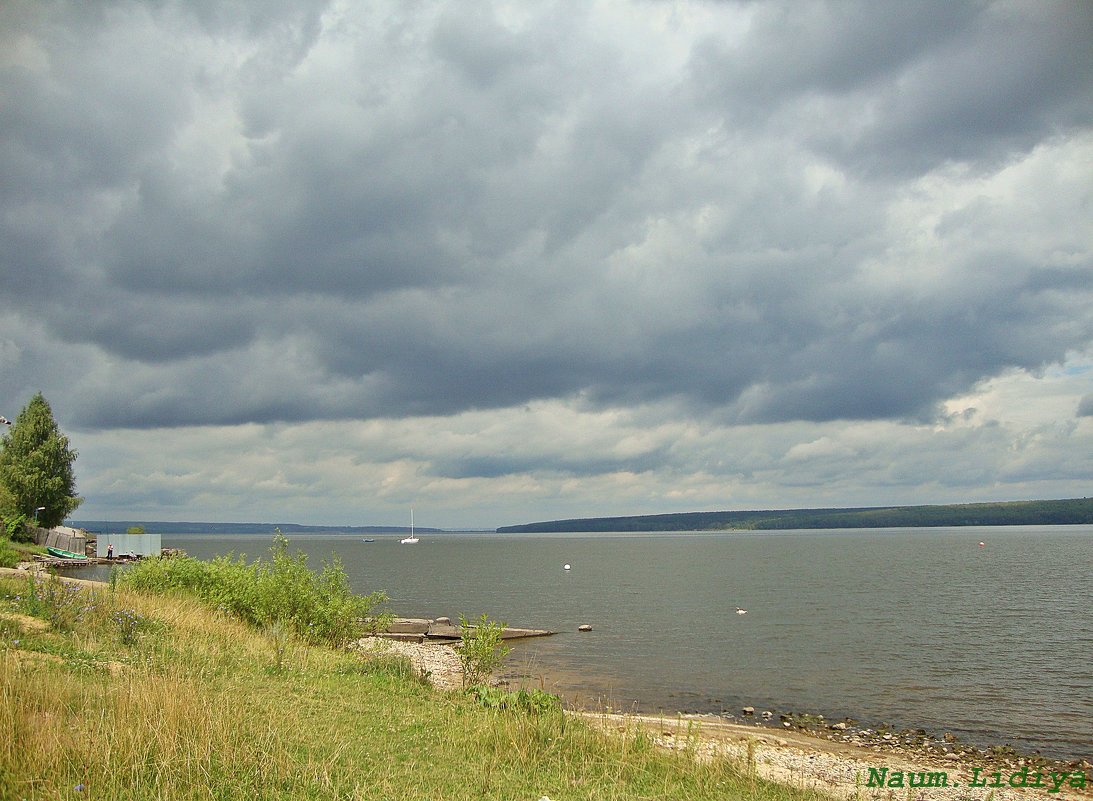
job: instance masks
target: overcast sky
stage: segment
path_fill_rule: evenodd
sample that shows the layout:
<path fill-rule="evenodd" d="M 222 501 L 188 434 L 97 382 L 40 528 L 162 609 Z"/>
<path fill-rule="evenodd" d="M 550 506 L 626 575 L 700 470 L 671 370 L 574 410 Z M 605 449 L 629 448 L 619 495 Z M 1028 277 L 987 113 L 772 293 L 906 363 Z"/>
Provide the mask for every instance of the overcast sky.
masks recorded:
<path fill-rule="evenodd" d="M 928 503 L 1090 496 L 1093 477 L 1093 3 L 1085 2 L 437 2 L 52 2 L 8 0 L 0 8 L 0 413 L 12 418 L 41 389 L 75 448 L 81 519 L 279 521 L 324 524 L 406 524 L 411 505 L 421 526 L 484 527 L 567 517 L 705 510 Z"/>

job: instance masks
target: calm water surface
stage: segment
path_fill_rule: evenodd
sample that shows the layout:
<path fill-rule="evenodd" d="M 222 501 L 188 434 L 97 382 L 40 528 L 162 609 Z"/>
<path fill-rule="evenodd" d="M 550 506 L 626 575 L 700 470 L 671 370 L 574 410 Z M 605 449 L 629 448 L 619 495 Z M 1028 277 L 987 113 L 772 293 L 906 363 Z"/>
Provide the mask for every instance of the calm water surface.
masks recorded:
<path fill-rule="evenodd" d="M 394 534 L 364 544 L 360 535 L 295 535 L 289 543 L 309 554 L 315 566 L 337 553 L 356 591 L 386 590 L 397 615 L 426 617 L 488 614 L 511 625 L 553 629 L 560 635 L 519 644 L 509 664 L 571 700 L 651 711 L 737 712 L 745 705 L 777 711 L 800 711 L 955 734 L 980 745 L 1006 743 L 1060 757 L 1093 756 L 1093 526 L 767 532 L 763 533 L 525 534 L 463 533 L 424 534 L 417 546 L 401 546 Z M 272 534 L 163 536 L 163 543 L 204 559 L 231 551 L 265 557 Z M 593 624 L 593 633 L 577 634 L 582 623 Z"/>

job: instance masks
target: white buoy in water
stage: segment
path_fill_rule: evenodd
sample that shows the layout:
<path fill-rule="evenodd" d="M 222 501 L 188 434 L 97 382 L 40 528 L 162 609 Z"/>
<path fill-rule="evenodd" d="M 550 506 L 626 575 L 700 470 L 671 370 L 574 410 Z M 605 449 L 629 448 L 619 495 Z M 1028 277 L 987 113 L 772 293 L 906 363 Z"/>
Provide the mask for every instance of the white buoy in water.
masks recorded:
<path fill-rule="evenodd" d="M 567 563 L 565 565 L 564 563 L 563 569 L 567 571 L 571 569 L 571 565 Z"/>
<path fill-rule="evenodd" d="M 747 614 L 747 610 L 739 607 L 736 607 L 735 612 L 736 610 L 736 614 L 741 615 Z"/>

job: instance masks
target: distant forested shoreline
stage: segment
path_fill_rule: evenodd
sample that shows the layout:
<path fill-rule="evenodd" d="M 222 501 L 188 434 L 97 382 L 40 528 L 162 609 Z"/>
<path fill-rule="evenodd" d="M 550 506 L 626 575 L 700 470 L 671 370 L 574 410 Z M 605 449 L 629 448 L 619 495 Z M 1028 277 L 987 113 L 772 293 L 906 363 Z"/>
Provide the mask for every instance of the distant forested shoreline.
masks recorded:
<path fill-rule="evenodd" d="M 499 533 L 670 531 L 807 529 L 968 526 L 1093 524 L 1093 498 L 911 506 L 699 512 L 559 520 L 500 527 Z"/>
<path fill-rule="evenodd" d="M 288 523 L 230 523 L 196 522 L 132 521 L 71 521 L 70 524 L 94 533 L 123 533 L 131 526 L 139 525 L 156 534 L 237 534 L 272 533 L 278 528 L 283 534 L 300 533 L 399 534 L 410 531 L 410 526 L 325 526 Z M 416 532 L 439 532 L 443 529 L 417 526 Z"/>

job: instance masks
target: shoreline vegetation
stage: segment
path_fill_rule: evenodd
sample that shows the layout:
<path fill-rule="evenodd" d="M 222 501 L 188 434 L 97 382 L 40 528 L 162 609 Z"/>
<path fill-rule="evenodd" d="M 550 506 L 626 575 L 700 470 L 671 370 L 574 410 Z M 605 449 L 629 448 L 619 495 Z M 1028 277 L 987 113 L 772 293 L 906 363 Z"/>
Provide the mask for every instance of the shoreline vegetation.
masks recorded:
<path fill-rule="evenodd" d="M 505 700 L 540 697 L 499 690 L 464 692 L 457 678 L 459 660 L 451 646 L 405 643 L 367 638 L 340 649 L 256 627 L 177 590 L 160 595 L 124 584 L 29 576 L 27 571 L 0 572 L 0 769 L 0 797 L 10 798 L 437 799 L 739 799 L 749 801 L 818 801 L 823 798 L 1016 801 L 1023 798 L 1090 799 L 1086 774 L 1042 762 L 965 753 L 942 762 L 897 749 L 884 751 L 820 739 L 799 731 L 782 732 L 701 718 L 563 711 L 553 703 L 509 703 Z"/>
<path fill-rule="evenodd" d="M 1022 501 L 937 505 L 700 512 L 558 520 L 500 527 L 497 533 L 624 532 L 660 531 L 668 532 L 734 530 L 751 531 L 805 529 L 917 527 L 937 527 L 1093 524 L 1093 498 Z"/>
<path fill-rule="evenodd" d="M 125 581 L 96 583 L 5 569 L 0 577 L 0 798 L 216 799 L 544 799 L 745 799 L 757 801 L 811 801 L 822 797 L 817 791 L 772 784 L 733 760 L 700 755 L 696 749 L 663 749 L 639 726 L 607 736 L 561 709 L 552 696 L 496 690 L 440 690 L 399 653 L 310 642 L 292 630 L 258 627 L 177 589 L 164 594 L 131 588 Z"/>
<path fill-rule="evenodd" d="M 896 738 L 846 742 L 797 728 L 783 730 L 724 722 L 711 716 L 620 715 L 605 711 L 563 711 L 558 698 L 541 691 L 492 686 L 463 687 L 464 661 L 451 645 L 403 643 L 365 637 L 367 622 L 353 630 L 332 623 L 332 612 L 345 611 L 382 624 L 381 596 L 352 596 L 335 561 L 316 574 L 277 537 L 269 561 L 249 565 L 225 557 L 208 563 L 186 558 L 147 560 L 134 579 L 113 575 L 109 584 L 58 578 L 27 570 L 0 570 L 0 798 L 420 798 L 469 799 L 746 799 L 760 801 L 810 801 L 824 797 L 862 799 L 1013 800 L 1021 798 L 1090 799 L 1089 762 L 1061 763 L 999 749 L 979 749 L 955 744 L 933 753 Z"/>

